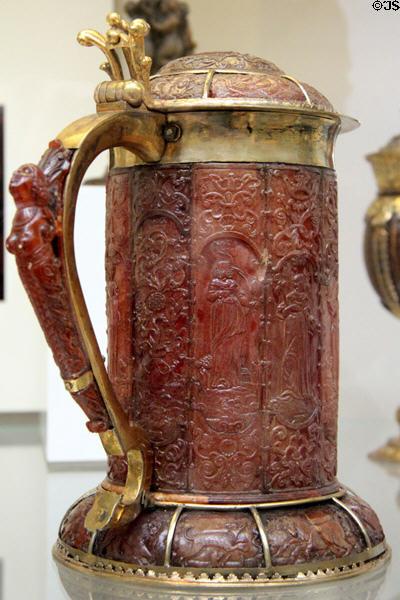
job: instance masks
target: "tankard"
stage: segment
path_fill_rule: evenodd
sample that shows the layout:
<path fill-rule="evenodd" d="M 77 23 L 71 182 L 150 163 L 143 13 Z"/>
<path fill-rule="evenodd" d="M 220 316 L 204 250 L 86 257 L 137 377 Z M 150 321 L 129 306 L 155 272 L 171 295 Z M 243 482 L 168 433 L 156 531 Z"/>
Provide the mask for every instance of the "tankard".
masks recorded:
<path fill-rule="evenodd" d="M 370 507 L 336 480 L 338 371 L 337 240 L 336 181 L 332 151 L 337 134 L 355 127 L 356 121 L 338 115 L 326 98 L 310 86 L 290 77 L 268 60 L 234 52 L 214 52 L 185 57 L 169 63 L 150 79 L 150 59 L 144 55 L 144 37 L 149 27 L 141 19 L 128 23 L 112 12 L 106 36 L 87 29 L 78 38 L 82 44 L 100 46 L 108 61 L 101 67 L 112 77 L 95 89 L 96 114 L 80 119 L 62 131 L 37 165 L 27 165 L 16 171 L 9 186 L 18 206 L 8 244 L 68 390 L 87 414 L 89 430 L 100 435 L 108 460 L 108 473 L 97 489 L 82 496 L 64 516 L 54 552 L 56 559 L 74 568 L 162 584 L 234 586 L 322 581 L 361 573 L 383 563 L 389 554 L 379 521 Z M 76 270 L 73 241 L 77 193 L 89 163 L 103 150 L 111 150 L 106 202 L 106 274 L 108 337 L 107 371 L 94 336 Z M 122 58 L 126 59 L 129 78 L 124 80 Z"/>

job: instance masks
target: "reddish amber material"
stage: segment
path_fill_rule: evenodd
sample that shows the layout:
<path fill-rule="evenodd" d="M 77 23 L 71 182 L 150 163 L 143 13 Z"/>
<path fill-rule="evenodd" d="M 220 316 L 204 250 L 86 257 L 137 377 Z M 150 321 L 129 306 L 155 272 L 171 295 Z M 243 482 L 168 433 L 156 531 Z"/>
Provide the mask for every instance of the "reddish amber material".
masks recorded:
<path fill-rule="evenodd" d="M 138 419 L 149 435 L 155 452 L 153 490 L 214 495 L 223 499 L 272 497 L 276 498 L 332 491 L 336 486 L 336 439 L 338 362 L 336 187 L 335 172 L 322 168 L 268 164 L 219 164 L 144 166 L 110 172 L 107 199 L 107 311 L 109 323 L 109 372 L 120 400 L 131 417 Z"/>
<path fill-rule="evenodd" d="M 32 164 L 24 165 L 14 173 L 10 183 L 10 191 L 14 198 L 17 210 L 13 221 L 12 230 L 7 240 L 7 249 L 15 255 L 19 274 L 26 290 L 60 371 L 61 376 L 66 380 L 78 377 L 89 369 L 89 362 L 76 323 L 67 288 L 65 268 L 62 260 L 62 196 L 66 177 L 69 172 L 73 151 L 65 150 L 60 142 L 56 140 L 50 143 L 38 166 Z M 92 432 L 106 431 L 110 426 L 110 420 L 95 381 L 84 390 L 71 394 L 89 418 L 87 425 Z"/>
<path fill-rule="evenodd" d="M 159 77 L 151 79 L 151 90 L 153 98 L 165 101 L 174 100 L 201 98 L 206 87 L 206 80 L 210 71 L 216 71 L 207 85 L 208 89 L 208 97 L 213 98 L 250 99 L 263 99 L 276 106 L 277 104 L 304 107 L 305 91 L 311 104 L 324 112 L 335 112 L 329 100 L 309 84 L 302 82 L 301 84 L 290 77 L 287 78 L 282 70 L 271 62 L 252 55 L 235 52 L 205 52 L 171 61 L 162 67 L 158 73 Z"/>
<path fill-rule="evenodd" d="M 261 519 L 268 538 L 273 566 L 334 560 L 340 557 L 344 558 L 365 551 L 365 540 L 358 526 L 347 512 L 330 503 L 317 503 L 310 506 L 265 510 L 259 510 Z M 198 568 L 210 568 L 263 567 L 264 559 L 260 537 L 254 521 L 248 511 L 191 511 L 183 512 L 178 522 L 172 548 L 171 565 Z M 163 564 L 168 527 L 172 517 L 173 509 L 158 509 L 142 513 L 138 518 L 126 526 L 100 533 L 96 541 L 95 552 L 98 556 L 115 560 L 121 560 L 142 566 Z M 347 493 L 342 502 L 357 514 L 366 528 L 374 545 L 383 541 L 384 535 L 378 520 L 370 507 L 356 496 Z M 77 538 L 79 527 L 71 524 L 75 522 L 82 527 L 82 514 L 88 510 L 88 499 L 80 503 L 80 512 L 76 516 L 73 509 L 62 525 L 62 540 L 70 546 L 77 547 L 83 542 Z"/>

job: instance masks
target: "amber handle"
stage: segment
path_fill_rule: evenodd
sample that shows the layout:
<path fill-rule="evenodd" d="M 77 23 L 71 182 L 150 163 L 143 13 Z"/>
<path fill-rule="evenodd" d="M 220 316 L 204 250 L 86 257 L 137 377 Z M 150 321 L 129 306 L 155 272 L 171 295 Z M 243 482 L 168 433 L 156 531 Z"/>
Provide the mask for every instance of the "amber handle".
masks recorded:
<path fill-rule="evenodd" d="M 120 490 L 100 487 L 93 506 L 86 517 L 85 526 L 94 532 L 113 524 L 120 524 L 126 519 L 134 518 L 140 510 L 142 496 L 150 486 L 152 455 L 151 446 L 142 427 L 128 420 L 116 396 L 106 370 L 92 326 L 77 273 L 74 248 L 74 230 L 76 205 L 79 188 L 87 168 L 101 151 L 117 147 L 125 148 L 149 163 L 161 159 L 165 144 L 162 134 L 165 117 L 142 110 L 134 111 L 130 109 L 123 112 L 105 112 L 81 119 L 61 132 L 60 139 L 52 143 L 48 154 L 39 166 L 25 165 L 14 174 L 10 188 L 18 206 L 7 248 L 16 255 L 19 272 L 68 389 L 90 417 L 89 428 L 99 433 L 108 455 L 126 456 L 128 470 L 125 486 Z"/>
<path fill-rule="evenodd" d="M 133 448 L 148 449 L 149 445 L 146 434 L 141 427 L 134 423 L 129 422 L 117 398 L 104 365 L 103 359 L 92 327 L 77 272 L 74 248 L 74 228 L 76 204 L 79 188 L 87 168 L 98 155 L 105 150 L 116 147 L 124 147 L 148 162 L 156 162 L 161 158 L 165 144 L 162 135 L 162 128 L 164 117 L 145 111 L 128 111 L 124 112 L 100 114 L 94 122 L 90 121 L 85 131 L 85 119 L 80 122 L 84 132 L 79 140 L 65 184 L 63 218 L 63 252 L 68 290 L 78 326 L 91 367 L 121 448 L 125 454 Z M 64 129 L 65 143 L 68 143 L 69 133 Z M 71 129 L 77 128 L 77 123 Z"/>
<path fill-rule="evenodd" d="M 38 165 L 30 164 L 21 166 L 13 175 L 10 184 L 10 191 L 14 198 L 17 209 L 10 234 L 6 242 L 7 249 L 15 255 L 19 274 L 59 369 L 67 389 L 89 418 L 87 425 L 90 431 L 100 433 L 111 428 L 111 422 L 97 385 L 93 378 L 88 357 L 75 319 L 69 296 L 65 270 L 62 259 L 62 232 L 60 228 L 62 208 L 62 200 L 66 177 L 71 167 L 73 150 L 64 148 L 61 142 L 57 140 L 51 143 Z"/>
<path fill-rule="evenodd" d="M 394 195 L 379 195 L 367 211 L 366 218 L 366 227 L 364 239 L 364 255 L 368 273 L 371 283 L 378 294 L 384 306 L 396 316 L 400 318 L 400 196 Z"/>

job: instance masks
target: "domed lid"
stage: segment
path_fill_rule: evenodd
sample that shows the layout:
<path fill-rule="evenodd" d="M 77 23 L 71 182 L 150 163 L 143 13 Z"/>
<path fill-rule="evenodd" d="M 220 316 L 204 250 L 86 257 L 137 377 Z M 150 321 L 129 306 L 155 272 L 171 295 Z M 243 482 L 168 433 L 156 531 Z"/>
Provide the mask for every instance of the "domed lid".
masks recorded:
<path fill-rule="evenodd" d="M 130 25 L 116 13 L 111 13 L 106 17 L 110 28 L 104 36 L 93 30 L 83 30 L 78 35 L 78 41 L 85 46 L 98 46 L 107 57 L 107 62 L 100 67 L 108 73 L 112 81 L 99 84 L 95 91 L 95 100 L 98 105 L 123 101 L 136 108 L 143 104 L 150 110 L 165 112 L 204 110 L 243 110 L 266 111 L 278 110 L 334 119 L 341 127 L 342 131 L 350 130 L 359 125 L 357 121 L 337 114 L 328 100 L 314 88 L 286 74 L 273 63 L 251 55 L 234 52 L 209 52 L 180 58 L 168 63 L 155 75 L 149 78 L 151 59 L 145 55 L 144 39 L 151 27 L 144 21 L 136 18 Z M 119 59 L 124 56 L 131 79 L 124 80 L 122 63 Z M 117 49 L 123 49 L 119 56 Z"/>
<path fill-rule="evenodd" d="M 247 109 L 251 108 L 261 110 L 282 109 L 292 111 L 319 113 L 339 117 L 328 99 L 310 85 L 298 81 L 285 73 L 272 62 L 247 54 L 235 52 L 206 52 L 200 54 L 182 57 L 167 64 L 155 75 L 150 78 L 152 102 L 151 108 L 167 111 L 225 109 Z M 350 130 L 357 126 L 357 121 L 346 117 L 340 117 L 342 124 L 342 130 Z"/>

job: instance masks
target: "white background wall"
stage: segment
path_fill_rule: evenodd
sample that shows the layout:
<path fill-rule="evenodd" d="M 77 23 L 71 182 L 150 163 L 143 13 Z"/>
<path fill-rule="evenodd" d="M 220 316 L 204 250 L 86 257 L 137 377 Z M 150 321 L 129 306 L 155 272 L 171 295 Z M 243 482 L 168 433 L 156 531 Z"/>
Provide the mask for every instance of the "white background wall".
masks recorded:
<path fill-rule="evenodd" d="M 377 191 L 370 166 L 364 159 L 365 154 L 378 149 L 400 130 L 399 108 L 400 84 L 397 74 L 400 70 L 399 35 L 400 11 L 374 11 L 370 0 L 214 0 L 189 0 L 193 36 L 198 44 L 197 51 L 233 49 L 258 55 L 274 61 L 289 74 L 313 85 L 328 96 L 338 109 L 360 119 L 362 128 L 339 139 L 336 156 L 339 185 L 340 229 L 341 373 L 341 416 L 376 420 L 382 442 L 397 430 L 392 416 L 399 403 L 400 375 L 397 368 L 397 358 L 400 348 L 400 323 L 380 306 L 366 276 L 362 256 L 363 214 Z M 76 32 L 86 25 L 104 31 L 104 17 L 112 0 L 71 0 L 67 3 L 2 0 L 2 22 L 7 24 L 0 39 L 1 75 L 0 99 L 6 109 L 6 174 L 24 161 L 36 161 L 50 139 L 68 122 L 93 110 L 92 91 L 103 75 L 96 69 L 102 58 L 97 50 L 81 48 L 75 41 Z M 17 280 L 12 260 L 7 260 L 6 301 L 0 304 L 1 348 L 0 411 L 40 410 L 45 407 L 45 391 L 46 351 L 28 303 Z M 71 432 L 82 428 L 83 418 L 78 416 L 79 424 L 71 426 Z M 10 203 L 7 209 L 7 224 L 11 215 Z"/>

